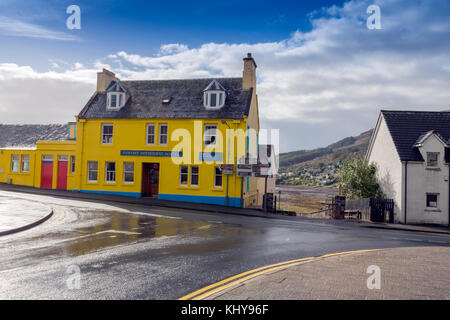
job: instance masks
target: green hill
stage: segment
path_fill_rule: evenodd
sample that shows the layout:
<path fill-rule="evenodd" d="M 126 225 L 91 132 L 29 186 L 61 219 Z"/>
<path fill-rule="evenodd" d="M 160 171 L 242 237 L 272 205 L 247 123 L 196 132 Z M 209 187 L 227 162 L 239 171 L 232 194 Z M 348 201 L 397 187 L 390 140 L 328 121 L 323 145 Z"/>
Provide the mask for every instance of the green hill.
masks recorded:
<path fill-rule="evenodd" d="M 367 149 L 371 135 L 374 130 L 369 130 L 355 137 L 348 137 L 338 141 L 325 147 L 309 150 L 303 150 L 279 154 L 280 177 L 276 180 L 280 184 L 311 185 L 333 185 L 335 181 L 335 173 L 342 161 L 358 155 L 364 155 Z"/>

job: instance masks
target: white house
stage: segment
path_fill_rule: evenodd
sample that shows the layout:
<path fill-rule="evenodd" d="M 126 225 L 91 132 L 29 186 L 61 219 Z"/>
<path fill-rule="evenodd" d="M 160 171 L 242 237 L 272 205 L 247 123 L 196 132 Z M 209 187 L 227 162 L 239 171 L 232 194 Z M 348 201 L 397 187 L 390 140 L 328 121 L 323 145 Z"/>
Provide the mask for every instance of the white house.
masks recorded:
<path fill-rule="evenodd" d="M 449 180 L 450 172 L 450 112 L 443 112 L 391 111 L 381 110 L 376 127 L 372 135 L 366 155 L 366 159 L 378 166 L 377 177 L 382 190 L 387 197 L 394 199 L 394 220 L 399 223 L 416 224 L 430 224 L 449 225 L 450 213 L 450 184 Z"/>

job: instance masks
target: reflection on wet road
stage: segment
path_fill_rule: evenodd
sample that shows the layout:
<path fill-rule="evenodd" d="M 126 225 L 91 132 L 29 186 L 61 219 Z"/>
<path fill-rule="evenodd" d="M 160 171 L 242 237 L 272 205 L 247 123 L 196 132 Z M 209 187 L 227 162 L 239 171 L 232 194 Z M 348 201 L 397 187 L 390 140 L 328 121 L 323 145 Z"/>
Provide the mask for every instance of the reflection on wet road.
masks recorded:
<path fill-rule="evenodd" d="M 450 245 L 450 237 L 428 234 L 365 229 L 356 227 L 337 226 L 329 223 L 314 223 L 304 220 L 297 221 L 259 218 L 111 203 L 88 202 L 41 196 L 9 193 L 9 197 L 16 197 L 53 206 L 55 215 L 45 223 L 28 231 L 0 238 L 0 299 L 18 298 L 81 299 L 175 299 L 199 288 L 244 271 L 272 263 L 333 252 L 374 248 L 431 245 Z M 67 287 L 68 267 L 76 265 L 81 273 L 82 284 L 80 289 L 72 290 Z"/>

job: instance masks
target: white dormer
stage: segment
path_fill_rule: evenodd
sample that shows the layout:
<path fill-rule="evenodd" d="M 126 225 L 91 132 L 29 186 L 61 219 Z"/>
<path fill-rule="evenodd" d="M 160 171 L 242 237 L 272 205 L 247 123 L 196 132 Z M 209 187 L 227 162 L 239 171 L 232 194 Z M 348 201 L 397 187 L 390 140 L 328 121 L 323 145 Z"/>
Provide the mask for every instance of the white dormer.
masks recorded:
<path fill-rule="evenodd" d="M 222 85 L 216 80 L 213 80 L 204 90 L 204 104 L 205 108 L 210 109 L 219 109 L 223 107 L 225 103 L 226 97 L 226 91 Z"/>
<path fill-rule="evenodd" d="M 126 91 L 121 84 L 117 81 L 113 81 L 108 87 L 106 91 L 107 95 L 107 100 L 106 104 L 107 110 L 119 110 L 125 105 L 127 98 L 127 93 Z"/>
<path fill-rule="evenodd" d="M 445 140 L 437 131 L 431 130 L 426 133 L 421 135 L 418 139 L 414 145 L 414 147 L 417 147 L 422 156 L 425 161 L 426 168 L 438 168 L 442 165 L 444 161 L 445 149 L 449 147 Z"/>

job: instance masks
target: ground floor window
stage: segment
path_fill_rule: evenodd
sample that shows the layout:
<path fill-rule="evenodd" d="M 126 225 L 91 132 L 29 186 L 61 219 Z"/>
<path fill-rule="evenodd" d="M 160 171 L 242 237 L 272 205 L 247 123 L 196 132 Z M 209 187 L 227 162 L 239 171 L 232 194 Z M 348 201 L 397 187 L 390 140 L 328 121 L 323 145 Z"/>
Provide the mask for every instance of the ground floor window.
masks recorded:
<path fill-rule="evenodd" d="M 11 170 L 13 172 L 17 172 L 19 171 L 19 167 L 20 157 L 19 155 L 12 155 Z"/>
<path fill-rule="evenodd" d="M 105 169 L 106 167 L 105 176 L 105 181 L 108 183 L 114 183 L 115 181 L 116 173 L 116 169 L 115 162 L 106 162 L 106 164 Z"/>
<path fill-rule="evenodd" d="M 71 156 L 70 169 L 70 173 L 73 174 L 75 173 L 75 156 Z"/>
<path fill-rule="evenodd" d="M 427 194 L 426 197 L 426 204 L 427 208 L 438 208 L 438 194 Z"/>
<path fill-rule="evenodd" d="M 215 187 L 218 188 L 222 187 L 222 172 L 219 167 L 215 167 L 214 184 Z"/>
<path fill-rule="evenodd" d="M 191 166 L 191 176 L 190 185 L 193 186 L 198 186 L 199 182 L 199 167 L 197 166 Z"/>
<path fill-rule="evenodd" d="M 28 155 L 22 155 L 22 162 L 21 171 L 24 172 L 29 172 L 30 156 Z"/>
<path fill-rule="evenodd" d="M 188 182 L 188 166 L 180 166 L 180 185 L 183 186 L 187 186 Z"/>
<path fill-rule="evenodd" d="M 123 182 L 126 183 L 133 183 L 134 181 L 134 163 L 132 162 L 124 162 L 123 167 Z"/>
<path fill-rule="evenodd" d="M 88 164 L 88 182 L 97 182 L 98 176 L 98 162 L 96 161 L 89 161 Z"/>

